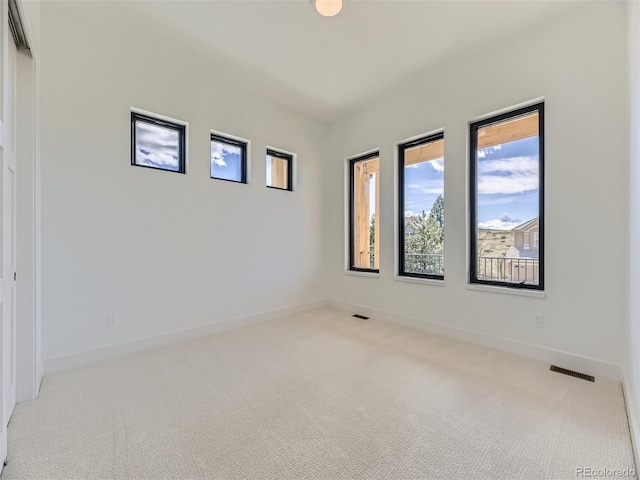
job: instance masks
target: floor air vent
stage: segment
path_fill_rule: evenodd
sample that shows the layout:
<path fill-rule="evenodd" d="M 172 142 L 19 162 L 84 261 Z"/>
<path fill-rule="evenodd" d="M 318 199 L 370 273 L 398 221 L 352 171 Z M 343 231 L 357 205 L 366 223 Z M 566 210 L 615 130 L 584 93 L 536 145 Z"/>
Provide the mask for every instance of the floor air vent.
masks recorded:
<path fill-rule="evenodd" d="M 369 317 L 358 314 L 354 314 L 351 316 L 359 319 L 365 320 L 369 319 Z"/>
<path fill-rule="evenodd" d="M 593 376 L 581 373 L 555 366 L 556 365 L 551 365 L 550 370 L 556 372 L 560 373 L 577 378 L 592 382 L 596 382 Z"/>

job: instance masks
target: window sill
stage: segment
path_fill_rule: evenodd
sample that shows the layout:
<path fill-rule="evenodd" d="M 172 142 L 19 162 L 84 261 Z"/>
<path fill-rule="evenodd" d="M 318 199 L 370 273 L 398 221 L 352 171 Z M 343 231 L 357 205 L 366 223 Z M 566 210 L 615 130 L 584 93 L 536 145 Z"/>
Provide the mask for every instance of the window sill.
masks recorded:
<path fill-rule="evenodd" d="M 395 275 L 395 280 L 401 282 L 420 284 L 428 285 L 432 285 L 442 287 L 444 286 L 444 280 L 425 278 L 421 278 L 405 276 Z"/>
<path fill-rule="evenodd" d="M 350 270 L 345 270 L 344 274 L 348 275 L 366 277 L 378 279 L 379 277 L 379 273 L 371 272 L 358 271 Z"/>
<path fill-rule="evenodd" d="M 535 290 L 517 289 L 506 287 L 487 285 L 471 284 L 467 284 L 466 289 L 471 290 L 511 295 L 530 297 L 535 298 L 545 298 L 545 291 Z"/>

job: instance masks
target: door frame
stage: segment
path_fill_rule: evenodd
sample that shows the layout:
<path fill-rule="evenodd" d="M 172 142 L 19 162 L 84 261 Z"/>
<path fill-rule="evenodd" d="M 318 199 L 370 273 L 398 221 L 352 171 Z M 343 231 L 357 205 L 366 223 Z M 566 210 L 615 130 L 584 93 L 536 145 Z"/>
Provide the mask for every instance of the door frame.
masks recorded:
<path fill-rule="evenodd" d="M 18 49 L 17 68 L 17 82 L 18 90 L 16 98 L 17 160 L 17 260 L 16 339 L 16 399 L 18 403 L 37 398 L 43 375 L 43 365 L 41 351 L 41 204 L 40 131 L 40 39 L 35 26 L 40 16 L 41 3 L 25 0 L 14 0 L 17 14 L 29 47 Z"/>

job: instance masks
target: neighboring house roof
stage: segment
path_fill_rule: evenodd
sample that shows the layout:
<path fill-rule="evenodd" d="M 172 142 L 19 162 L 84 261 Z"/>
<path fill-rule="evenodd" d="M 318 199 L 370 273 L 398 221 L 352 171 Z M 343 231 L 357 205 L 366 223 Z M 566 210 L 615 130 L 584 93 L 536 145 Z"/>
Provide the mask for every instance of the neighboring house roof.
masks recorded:
<path fill-rule="evenodd" d="M 512 230 L 516 231 L 529 231 L 533 229 L 538 227 L 539 221 L 539 217 L 534 217 L 534 218 L 523 223 L 513 228 Z"/>
<path fill-rule="evenodd" d="M 512 246 L 505 255 L 505 258 L 511 258 L 534 259 L 539 259 L 539 249 L 537 248 L 524 249 L 523 247 Z"/>

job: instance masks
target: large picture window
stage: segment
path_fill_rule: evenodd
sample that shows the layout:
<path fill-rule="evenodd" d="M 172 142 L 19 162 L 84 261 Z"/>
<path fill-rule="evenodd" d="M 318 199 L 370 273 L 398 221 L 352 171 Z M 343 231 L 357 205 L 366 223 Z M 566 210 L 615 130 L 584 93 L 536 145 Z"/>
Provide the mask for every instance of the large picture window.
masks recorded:
<path fill-rule="evenodd" d="M 444 279 L 444 134 L 440 133 L 398 145 L 399 213 L 399 262 L 398 275 L 403 276 L 438 279 Z"/>
<path fill-rule="evenodd" d="M 356 271 L 375 272 L 379 271 L 380 254 L 379 249 L 379 223 L 376 219 L 376 215 L 379 210 L 379 153 L 375 152 L 349 160 L 350 180 L 350 270 Z"/>
<path fill-rule="evenodd" d="M 166 120 L 135 112 L 131 112 L 132 145 L 131 158 L 132 165 L 181 173 L 185 173 L 185 138 L 186 126 Z"/>
<path fill-rule="evenodd" d="M 470 282 L 474 283 L 540 290 L 544 290 L 544 104 L 540 103 L 470 124 L 470 232 Z"/>

